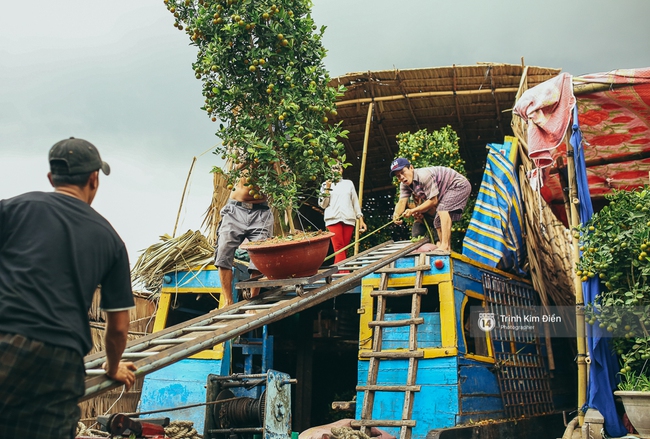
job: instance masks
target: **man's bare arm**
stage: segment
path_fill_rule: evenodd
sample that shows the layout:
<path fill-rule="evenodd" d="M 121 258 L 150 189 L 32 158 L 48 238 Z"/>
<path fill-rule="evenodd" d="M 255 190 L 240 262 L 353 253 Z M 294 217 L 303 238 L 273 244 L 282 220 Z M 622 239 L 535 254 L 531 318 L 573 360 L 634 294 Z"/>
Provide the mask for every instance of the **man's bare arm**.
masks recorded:
<path fill-rule="evenodd" d="M 106 327 L 105 342 L 106 356 L 107 360 L 104 366 L 107 375 L 114 380 L 124 383 L 127 390 L 131 388 L 135 381 L 135 374 L 136 366 L 131 362 L 121 362 L 121 357 L 126 345 L 130 320 L 128 310 L 121 310 L 123 311 L 106 312 L 106 318 L 107 322 Z"/>

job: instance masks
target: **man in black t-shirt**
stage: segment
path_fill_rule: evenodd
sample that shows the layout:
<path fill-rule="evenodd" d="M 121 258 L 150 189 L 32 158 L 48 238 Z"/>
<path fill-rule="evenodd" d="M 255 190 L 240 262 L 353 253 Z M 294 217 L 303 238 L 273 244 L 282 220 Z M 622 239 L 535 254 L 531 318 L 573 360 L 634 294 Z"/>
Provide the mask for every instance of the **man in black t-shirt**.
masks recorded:
<path fill-rule="evenodd" d="M 134 306 L 128 257 L 124 244 L 110 224 L 90 206 L 98 189 L 100 169 L 108 176 L 110 169 L 94 146 L 86 140 L 72 138 L 56 143 L 49 152 L 50 172 L 48 176 L 55 192 L 32 192 L 0 201 L 0 438 L 73 438 L 80 415 L 77 403 L 85 390 L 83 357 L 92 347 L 88 314 L 94 292 L 101 284 L 101 307 L 106 313 L 106 375 L 130 388 L 135 380 L 133 363 L 120 361 L 126 343 L 129 324 L 129 309 Z"/>

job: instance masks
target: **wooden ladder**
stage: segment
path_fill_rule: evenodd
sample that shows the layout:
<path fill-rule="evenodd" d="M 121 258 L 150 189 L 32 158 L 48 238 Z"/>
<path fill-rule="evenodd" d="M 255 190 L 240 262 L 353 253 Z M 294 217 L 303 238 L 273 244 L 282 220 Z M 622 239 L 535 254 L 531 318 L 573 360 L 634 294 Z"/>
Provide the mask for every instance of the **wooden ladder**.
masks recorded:
<path fill-rule="evenodd" d="M 427 288 L 422 288 L 424 272 L 430 270 L 430 265 L 425 265 L 427 255 L 421 254 L 415 260 L 415 266 L 406 268 L 395 268 L 393 262 L 389 266 L 375 271 L 381 274 L 379 289 L 371 292 L 371 297 L 376 297 L 376 319 L 368 323 L 373 330 L 372 351 L 360 352 L 360 358 L 369 358 L 368 375 L 366 386 L 357 386 L 357 391 L 364 391 L 361 415 L 361 420 L 353 421 L 352 425 L 361 428 L 362 432 L 366 433 L 366 429 L 372 427 L 400 427 L 400 439 L 410 439 L 416 423 L 412 418 L 414 395 L 421 390 L 421 386 L 416 384 L 418 361 L 425 353 L 417 347 L 417 327 L 425 322 L 420 316 L 421 296 L 427 293 Z M 382 420 L 372 419 L 375 396 L 375 392 L 404 392 L 404 401 L 401 419 L 397 420 Z M 406 381 L 405 385 L 382 385 L 377 383 L 380 361 L 392 359 L 408 359 L 408 365 Z M 408 350 L 398 351 L 388 351 L 383 349 L 383 329 L 387 327 L 405 327 L 409 326 Z M 412 295 L 410 319 L 385 321 L 387 299 L 406 296 Z M 395 274 L 415 273 L 414 287 L 395 290 L 388 290 L 390 275 Z"/>

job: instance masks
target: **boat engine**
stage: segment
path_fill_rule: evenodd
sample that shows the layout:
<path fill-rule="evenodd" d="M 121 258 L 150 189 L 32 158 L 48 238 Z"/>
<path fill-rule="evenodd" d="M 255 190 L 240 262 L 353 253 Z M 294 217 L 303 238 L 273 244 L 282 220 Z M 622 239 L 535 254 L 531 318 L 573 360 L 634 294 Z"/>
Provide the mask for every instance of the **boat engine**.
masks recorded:
<path fill-rule="evenodd" d="M 296 380 L 291 379 L 289 375 L 269 369 L 265 374 L 220 376 L 212 374 L 208 376 L 206 392 L 206 408 L 204 434 L 204 439 L 282 439 L 291 437 L 291 389 L 290 384 L 295 384 Z"/>

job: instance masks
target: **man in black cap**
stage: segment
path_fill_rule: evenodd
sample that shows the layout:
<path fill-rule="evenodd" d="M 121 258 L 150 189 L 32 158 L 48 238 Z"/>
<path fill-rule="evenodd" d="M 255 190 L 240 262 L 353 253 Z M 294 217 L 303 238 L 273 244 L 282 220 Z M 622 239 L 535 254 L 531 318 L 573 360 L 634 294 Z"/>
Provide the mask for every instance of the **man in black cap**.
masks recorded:
<path fill-rule="evenodd" d="M 90 206 L 98 190 L 100 168 L 106 176 L 111 172 L 108 164 L 103 162 L 95 146 L 85 140 L 72 138 L 57 142 L 49 152 L 50 171 L 48 177 L 55 192 L 32 192 L 0 201 L 0 438 L 73 438 L 80 415 L 78 400 L 85 392 L 83 357 L 92 347 L 88 313 L 95 290 L 101 285 L 101 307 L 106 313 L 106 375 L 130 388 L 135 380 L 133 363 L 119 361 L 126 344 L 129 324 L 129 309 L 135 306 L 131 288 L 129 263 L 125 245 L 109 223 Z"/>
<path fill-rule="evenodd" d="M 415 169 L 406 158 L 397 158 L 391 163 L 390 172 L 391 177 L 395 176 L 400 181 L 399 198 L 394 210 L 393 219 L 396 224 L 402 224 L 401 216 L 415 218 L 411 235 L 415 237 L 424 235 L 426 231 L 424 223 L 431 224 L 435 227 L 438 237 L 435 250 L 441 253 L 448 253 L 451 249 L 451 234 L 452 222 L 460 220 L 471 191 L 471 184 L 463 175 L 450 168 L 439 166 Z M 416 206 L 412 208 L 407 208 L 408 201 L 411 196 L 415 199 Z"/>

